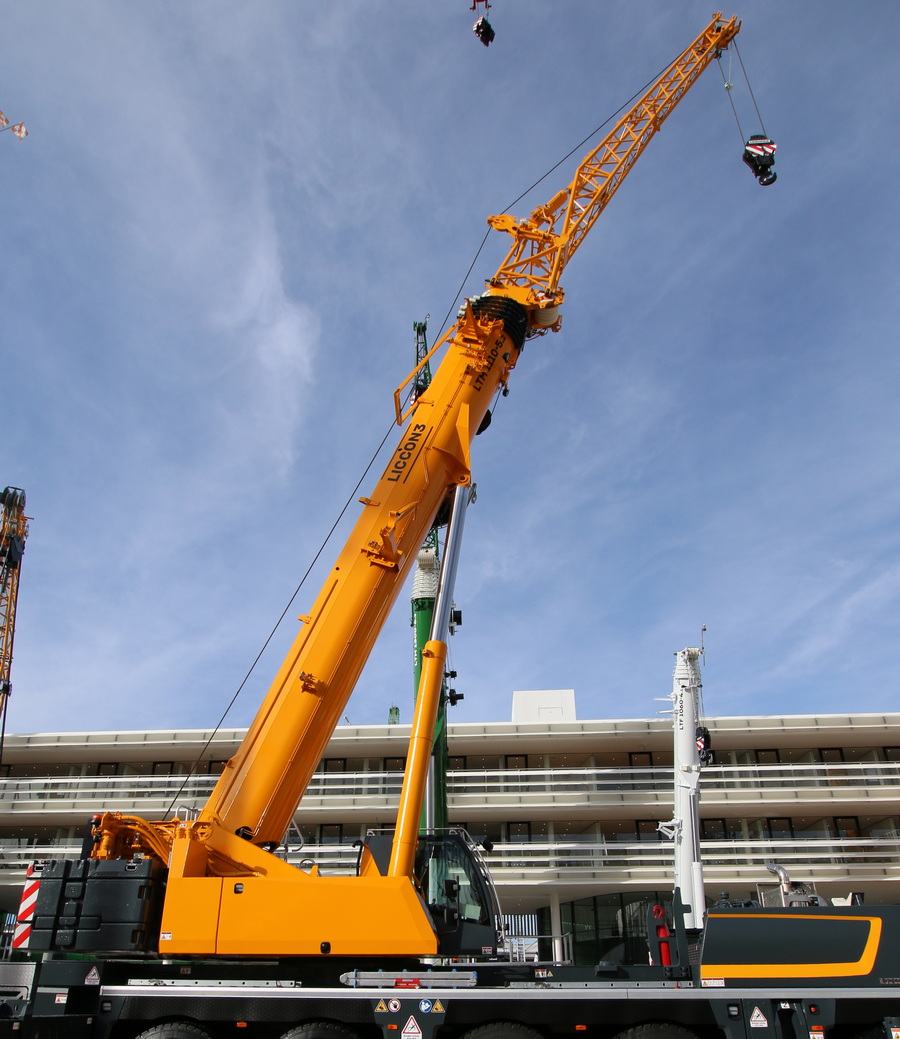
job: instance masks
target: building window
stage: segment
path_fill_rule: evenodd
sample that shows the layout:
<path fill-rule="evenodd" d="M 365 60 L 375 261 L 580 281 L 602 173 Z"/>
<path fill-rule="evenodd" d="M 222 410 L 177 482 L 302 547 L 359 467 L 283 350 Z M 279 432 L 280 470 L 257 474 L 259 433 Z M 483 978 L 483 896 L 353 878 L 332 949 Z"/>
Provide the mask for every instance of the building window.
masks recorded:
<path fill-rule="evenodd" d="M 343 824 L 322 824 L 319 828 L 319 843 L 323 845 L 334 844 L 340 844 L 343 839 Z"/>
<path fill-rule="evenodd" d="M 298 851 L 305 845 L 313 845 L 317 843 L 318 835 L 317 828 L 314 824 L 293 822 L 290 827 L 286 836 L 286 841 L 289 851 Z"/>
<path fill-rule="evenodd" d="M 897 817 L 888 817 L 871 822 L 867 827 L 868 836 L 875 838 L 885 838 L 896 839 L 898 835 L 898 821 Z"/>
<path fill-rule="evenodd" d="M 704 819 L 701 824 L 702 828 L 702 838 L 709 840 L 723 840 L 727 838 L 727 831 L 726 824 L 724 819 Z"/>
<path fill-rule="evenodd" d="M 859 838 L 861 834 L 860 822 L 858 817 L 835 817 L 835 825 L 836 833 L 839 838 Z"/>
<path fill-rule="evenodd" d="M 775 840 L 791 840 L 794 836 L 794 832 L 791 818 L 768 818 L 767 823 L 768 838 Z"/>

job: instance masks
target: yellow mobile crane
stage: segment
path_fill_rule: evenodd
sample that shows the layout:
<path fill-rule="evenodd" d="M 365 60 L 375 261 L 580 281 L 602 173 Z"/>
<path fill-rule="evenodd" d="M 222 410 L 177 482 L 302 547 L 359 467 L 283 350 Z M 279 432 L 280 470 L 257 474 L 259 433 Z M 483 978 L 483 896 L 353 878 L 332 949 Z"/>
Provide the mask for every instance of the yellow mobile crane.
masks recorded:
<path fill-rule="evenodd" d="M 372 833 L 360 848 L 358 875 L 329 877 L 288 864 L 274 853 L 342 711 L 367 654 L 432 524 L 452 494 L 449 540 L 459 531 L 471 482 L 469 444 L 486 422 L 493 394 L 504 391 L 527 338 L 558 328 L 562 270 L 641 151 L 705 66 L 738 32 L 738 22 L 717 17 L 580 165 L 572 184 L 525 220 L 493 216 L 490 223 L 512 235 L 513 247 L 481 297 L 470 299 L 442 342 L 445 354 L 431 382 L 404 411 L 395 397 L 403 435 L 376 486 L 245 739 L 198 816 L 155 822 L 107 811 L 90 826 L 85 859 L 32 864 L 12 945 L 43 956 L 0 962 L 0 1026 L 27 1039 L 226 1039 L 237 1028 L 248 1039 L 568 1039 L 579 1034 L 605 1039 L 899 1039 L 900 906 L 830 906 L 796 891 L 783 875 L 783 906 L 720 902 L 705 914 L 701 884 L 685 890 L 697 905 L 685 905 L 676 885 L 671 906 L 648 906 L 648 951 L 640 962 L 513 961 L 511 950 L 498 948 L 491 881 L 470 840 L 460 832 L 417 832 L 446 652 L 444 639 L 432 636 L 426 646 L 396 829 L 392 837 Z M 670 824 L 673 835 L 682 828 L 683 812 Z M 681 763 L 692 771 L 698 764 L 692 753 Z M 433 636 L 447 628 L 436 619 Z"/>
<path fill-rule="evenodd" d="M 417 367 L 394 395 L 398 422 L 404 430 L 381 478 L 362 503 L 363 510 L 244 739 L 197 817 L 154 822 L 110 810 L 94 820 L 90 862 L 46 864 L 31 879 L 51 889 L 76 891 L 100 913 L 79 908 L 61 895 L 57 911 L 33 916 L 28 940 L 32 949 L 158 951 L 161 956 L 253 956 L 495 955 L 495 902 L 488 876 L 470 841 L 461 833 L 418 835 L 422 803 L 447 649 L 442 639 L 427 643 L 393 840 L 372 836 L 362 849 L 356 876 L 327 876 L 294 867 L 275 854 L 387 616 L 438 513 L 451 494 L 471 483 L 470 444 L 489 419 L 490 402 L 505 389 L 527 339 L 559 328 L 563 270 L 642 152 L 703 71 L 735 38 L 741 23 L 718 14 L 581 162 L 571 183 L 523 221 L 508 215 L 490 216 L 488 224 L 511 235 L 511 250 L 480 296 L 467 300 L 457 320 L 421 363 L 445 351 L 429 385 L 404 411 L 401 394 L 418 373 Z M 155 914 L 155 889 L 162 899 L 161 919 Z M 122 894 L 129 879 L 134 885 L 134 899 Z M 100 889 L 117 898 L 100 902 Z"/>

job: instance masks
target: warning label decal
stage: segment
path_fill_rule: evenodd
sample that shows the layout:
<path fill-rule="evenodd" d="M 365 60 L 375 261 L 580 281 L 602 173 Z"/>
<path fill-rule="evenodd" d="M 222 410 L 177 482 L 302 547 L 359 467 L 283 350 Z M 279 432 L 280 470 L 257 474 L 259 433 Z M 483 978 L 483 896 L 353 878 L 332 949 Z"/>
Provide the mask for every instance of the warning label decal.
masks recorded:
<path fill-rule="evenodd" d="M 421 1039 L 422 1034 L 421 1029 L 414 1016 L 411 1015 L 402 1029 L 401 1035 L 406 1039 Z"/>

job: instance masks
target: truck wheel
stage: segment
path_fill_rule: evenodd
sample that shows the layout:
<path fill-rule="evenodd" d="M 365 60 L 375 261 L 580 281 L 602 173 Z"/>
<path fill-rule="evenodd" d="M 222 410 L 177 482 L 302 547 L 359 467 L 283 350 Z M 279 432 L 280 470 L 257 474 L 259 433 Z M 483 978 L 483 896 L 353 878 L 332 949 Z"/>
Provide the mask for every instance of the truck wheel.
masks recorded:
<path fill-rule="evenodd" d="M 683 1027 L 663 1022 L 651 1022 L 624 1030 L 616 1035 L 613 1039 L 697 1039 L 696 1035 Z"/>
<path fill-rule="evenodd" d="M 210 1039 L 210 1033 L 200 1026 L 188 1021 L 172 1021 L 155 1025 L 139 1034 L 135 1039 Z"/>
<path fill-rule="evenodd" d="M 356 1035 L 349 1029 L 338 1023 L 329 1021 L 316 1021 L 297 1026 L 284 1033 L 281 1039 L 357 1039 Z"/>
<path fill-rule="evenodd" d="M 543 1039 L 542 1034 L 534 1028 L 515 1022 L 494 1022 L 479 1026 L 463 1034 L 462 1039 Z"/>

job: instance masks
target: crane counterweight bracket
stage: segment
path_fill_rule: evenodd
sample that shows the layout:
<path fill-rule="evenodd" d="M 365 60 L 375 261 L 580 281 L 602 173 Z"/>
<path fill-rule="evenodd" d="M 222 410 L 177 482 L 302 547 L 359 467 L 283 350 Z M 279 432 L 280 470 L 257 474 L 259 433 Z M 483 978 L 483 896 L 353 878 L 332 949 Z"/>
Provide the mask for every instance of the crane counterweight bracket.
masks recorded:
<path fill-rule="evenodd" d="M 404 554 L 402 549 L 398 548 L 396 541 L 398 522 L 414 510 L 415 502 L 390 513 L 389 520 L 379 532 L 379 537 L 370 539 L 364 551 L 369 557 L 372 564 L 395 570 Z"/>

